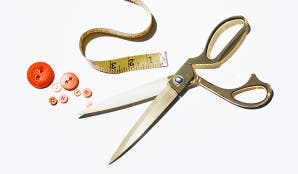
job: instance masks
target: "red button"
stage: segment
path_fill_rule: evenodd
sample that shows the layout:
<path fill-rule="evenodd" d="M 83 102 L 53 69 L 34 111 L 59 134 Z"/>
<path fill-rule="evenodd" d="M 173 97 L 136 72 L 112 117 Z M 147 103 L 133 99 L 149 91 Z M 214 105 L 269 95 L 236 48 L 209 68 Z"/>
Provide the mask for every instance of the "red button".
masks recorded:
<path fill-rule="evenodd" d="M 73 73 L 69 72 L 65 73 L 64 73 L 61 78 L 60 81 L 61 84 L 63 88 L 70 91 L 75 89 L 78 85 L 79 84 L 79 80 L 77 76 Z"/>
<path fill-rule="evenodd" d="M 27 71 L 27 78 L 30 84 L 35 87 L 40 89 L 49 86 L 52 82 L 54 78 L 54 72 L 50 65 L 44 62 L 36 62 L 29 67 Z"/>

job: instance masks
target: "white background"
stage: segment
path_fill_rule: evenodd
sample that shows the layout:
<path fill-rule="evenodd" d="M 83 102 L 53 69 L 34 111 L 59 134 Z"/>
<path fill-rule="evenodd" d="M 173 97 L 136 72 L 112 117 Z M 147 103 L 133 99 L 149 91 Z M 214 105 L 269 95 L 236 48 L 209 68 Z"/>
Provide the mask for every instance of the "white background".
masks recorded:
<path fill-rule="evenodd" d="M 141 173 L 145 174 L 160 173 L 204 173 L 208 174 L 223 173 L 233 174 L 246 173 L 263 174 L 298 173 L 298 133 L 297 94 L 296 39 L 297 27 L 295 18 L 295 4 L 284 1 L 247 1 L 233 0 L 217 1 L 213 0 L 203 1 L 162 1 L 146 0 L 145 3 L 149 6 L 157 21 L 157 31 L 153 38 L 145 42 L 135 43 L 112 38 L 101 38 L 90 43 L 87 54 L 91 57 L 106 59 L 165 50 L 168 52 L 169 67 L 165 68 L 132 72 L 116 75 L 111 75 L 98 72 L 90 67 L 79 52 L 78 42 L 81 34 L 90 28 L 105 27 L 127 32 L 139 32 L 147 26 L 150 17 L 142 9 L 121 0 L 47 1 L 29 0 L 25 1 L 12 0 L 1 2 L 0 12 L 1 24 L 1 74 L 0 173 L 10 174 L 25 173 L 35 174 L 72 173 L 86 173 L 90 174 L 101 173 L 117 174 L 122 173 Z M 187 58 L 196 56 L 201 52 L 212 29 L 222 20 L 233 15 L 244 15 L 253 29 L 235 55 L 219 69 L 198 71 L 203 77 L 222 87 L 236 87 L 245 83 L 251 73 L 256 73 L 260 79 L 271 84 L 275 92 L 272 102 L 267 106 L 258 110 L 246 110 L 230 104 L 200 87 L 188 92 L 142 140 L 128 153 L 112 165 L 108 165 L 108 161 L 124 136 L 150 103 L 96 117 L 79 120 L 76 114 L 89 101 L 95 102 L 140 84 L 172 74 L 182 65 Z M 79 88 L 90 87 L 94 94 L 91 99 L 75 98 L 71 92 L 63 91 L 56 95 L 49 87 L 41 90 L 33 88 L 27 81 L 26 74 L 28 66 L 37 61 L 44 61 L 50 64 L 55 72 L 55 82 L 65 72 L 75 72 L 80 78 Z M 51 95 L 58 96 L 63 93 L 67 94 L 70 98 L 69 104 L 53 106 L 48 104 L 48 99 Z"/>

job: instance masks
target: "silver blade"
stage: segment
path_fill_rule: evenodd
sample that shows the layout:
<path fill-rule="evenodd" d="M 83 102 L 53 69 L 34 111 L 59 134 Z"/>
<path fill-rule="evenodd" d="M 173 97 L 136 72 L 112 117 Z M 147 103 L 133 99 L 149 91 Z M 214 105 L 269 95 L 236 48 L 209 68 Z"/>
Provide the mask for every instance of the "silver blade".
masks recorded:
<path fill-rule="evenodd" d="M 118 95 L 111 97 L 96 104 L 94 104 L 79 113 L 80 118 L 84 118 L 97 115 L 114 111 L 122 109 L 129 107 L 149 101 L 153 100 L 160 92 L 166 85 L 170 77 L 167 77 L 160 79 L 143 85 L 122 93 Z"/>
<path fill-rule="evenodd" d="M 128 133 L 116 151 L 113 155 L 109 163 L 110 164 L 117 160 L 129 150 L 147 133 L 160 119 L 169 109 L 176 101 L 180 98 L 175 90 L 168 85 L 167 85 L 149 106 L 143 114 Z"/>

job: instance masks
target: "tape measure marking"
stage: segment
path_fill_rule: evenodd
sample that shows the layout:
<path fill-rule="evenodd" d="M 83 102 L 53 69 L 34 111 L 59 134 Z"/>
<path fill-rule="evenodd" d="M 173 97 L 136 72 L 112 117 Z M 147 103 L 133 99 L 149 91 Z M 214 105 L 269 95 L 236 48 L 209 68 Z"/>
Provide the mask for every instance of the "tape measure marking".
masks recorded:
<path fill-rule="evenodd" d="M 143 2 L 139 0 L 124 0 L 131 3 L 132 3 L 141 7 L 149 14 L 150 14 L 151 18 L 149 26 L 143 31 L 138 33 L 126 33 L 111 29 L 105 28 L 97 28 L 91 29 L 85 32 L 81 36 L 79 46 L 82 54 L 91 66 L 97 70 L 105 73 L 116 74 L 131 71 L 146 69 L 165 67 L 168 66 L 167 60 L 167 56 L 166 52 L 151 53 L 149 54 L 136 55 L 127 57 L 113 59 L 109 60 L 97 61 L 87 58 L 86 53 L 86 48 L 89 42 L 95 39 L 100 37 L 107 36 L 114 37 L 126 40 L 138 42 L 147 40 L 151 38 L 154 34 L 156 30 L 156 21 L 154 17 L 147 6 Z"/>

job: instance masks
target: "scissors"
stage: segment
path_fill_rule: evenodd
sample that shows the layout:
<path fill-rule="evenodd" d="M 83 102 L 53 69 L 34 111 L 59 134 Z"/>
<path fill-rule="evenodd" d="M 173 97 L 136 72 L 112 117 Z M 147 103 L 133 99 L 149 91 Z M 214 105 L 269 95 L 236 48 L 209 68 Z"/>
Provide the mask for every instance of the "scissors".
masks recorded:
<path fill-rule="evenodd" d="M 252 74 L 249 79 L 244 85 L 234 89 L 225 89 L 217 86 L 209 82 L 197 74 L 195 70 L 198 69 L 212 69 L 217 68 L 228 60 L 232 56 L 242 43 L 250 31 L 250 27 L 246 19 L 242 16 L 234 16 L 224 20 L 216 26 L 212 32 L 202 53 L 198 56 L 193 58 L 189 58 L 174 75 L 141 86 L 117 96 L 118 101 L 113 97 L 102 102 L 91 106 L 80 113 L 80 118 L 84 118 L 105 113 L 114 111 L 132 106 L 152 100 L 153 101 L 131 129 L 123 140 L 118 148 L 113 155 L 109 163 L 111 164 L 121 157 L 135 145 L 166 113 L 189 89 L 200 86 L 210 91 L 218 96 L 235 105 L 240 107 L 249 109 L 260 108 L 264 106 L 270 102 L 273 96 L 273 91 L 270 85 L 259 80 L 255 74 Z M 235 25 L 241 25 L 241 28 L 214 59 L 210 59 L 210 54 L 215 43 L 222 33 Z M 244 92 L 257 89 L 263 89 L 267 92 L 264 98 L 260 101 L 253 103 L 249 103 L 238 100 L 234 97 L 237 95 Z"/>

